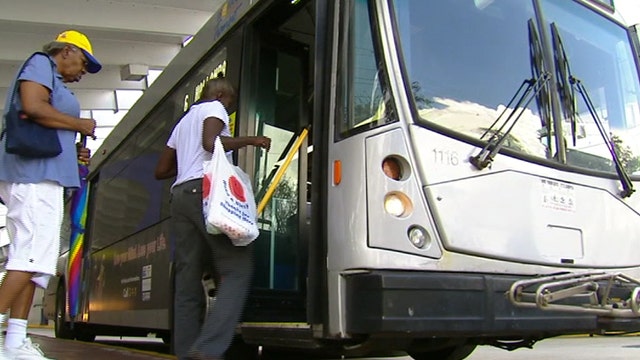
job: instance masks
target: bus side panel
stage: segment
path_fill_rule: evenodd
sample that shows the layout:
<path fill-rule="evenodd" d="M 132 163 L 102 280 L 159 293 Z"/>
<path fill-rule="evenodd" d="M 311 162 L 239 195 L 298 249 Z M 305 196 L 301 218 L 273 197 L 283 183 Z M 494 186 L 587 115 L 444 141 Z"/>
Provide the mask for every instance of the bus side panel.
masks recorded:
<path fill-rule="evenodd" d="M 136 324 L 136 327 L 155 329 L 169 329 L 171 304 L 170 243 L 168 237 L 168 220 L 155 225 L 107 248 L 92 254 L 92 267 L 89 272 L 87 284 L 91 287 L 90 292 L 89 322 L 95 324 L 113 325 L 120 326 Z"/>

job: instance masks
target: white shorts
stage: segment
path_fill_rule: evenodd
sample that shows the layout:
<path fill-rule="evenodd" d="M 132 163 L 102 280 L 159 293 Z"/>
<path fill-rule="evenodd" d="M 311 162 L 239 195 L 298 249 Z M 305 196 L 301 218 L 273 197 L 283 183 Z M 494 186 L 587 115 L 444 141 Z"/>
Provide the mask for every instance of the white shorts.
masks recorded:
<path fill-rule="evenodd" d="M 10 240 L 8 261 L 6 266 L 7 270 L 21 271 L 34 273 L 32 280 L 40 287 L 46 287 L 50 277 L 56 273 L 56 267 L 59 255 L 61 230 L 64 207 L 64 188 L 56 182 L 45 182 L 33 184 L 6 183 L 0 181 L 0 197 L 7 207 L 6 224 Z"/>

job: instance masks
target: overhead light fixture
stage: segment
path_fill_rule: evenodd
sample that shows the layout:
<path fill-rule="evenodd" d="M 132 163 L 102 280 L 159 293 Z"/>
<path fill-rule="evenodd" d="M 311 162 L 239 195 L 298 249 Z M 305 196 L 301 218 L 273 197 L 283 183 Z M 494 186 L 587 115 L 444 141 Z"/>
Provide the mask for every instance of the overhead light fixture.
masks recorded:
<path fill-rule="evenodd" d="M 139 64 L 128 64 L 121 66 L 120 71 L 121 81 L 139 81 L 143 79 L 147 76 L 149 68 L 147 65 Z"/>

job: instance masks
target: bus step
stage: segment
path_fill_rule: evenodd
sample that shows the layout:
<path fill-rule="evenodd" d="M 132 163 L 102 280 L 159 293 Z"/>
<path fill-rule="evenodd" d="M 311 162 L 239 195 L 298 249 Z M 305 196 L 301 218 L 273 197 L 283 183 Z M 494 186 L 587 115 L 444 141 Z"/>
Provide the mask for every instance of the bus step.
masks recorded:
<path fill-rule="evenodd" d="M 593 272 L 571 273 L 540 277 L 514 282 L 507 294 L 511 303 L 516 306 L 523 307 L 533 307 L 544 310 L 572 312 L 618 318 L 635 318 L 640 317 L 640 281 L 620 273 L 609 273 L 602 271 L 591 271 Z"/>

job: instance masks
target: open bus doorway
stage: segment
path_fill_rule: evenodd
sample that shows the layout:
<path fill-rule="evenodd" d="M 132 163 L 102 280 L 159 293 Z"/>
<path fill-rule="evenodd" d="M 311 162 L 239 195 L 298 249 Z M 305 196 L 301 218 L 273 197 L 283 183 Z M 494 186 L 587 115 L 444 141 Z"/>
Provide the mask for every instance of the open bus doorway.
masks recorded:
<path fill-rule="evenodd" d="M 249 104 L 248 119 L 249 135 L 263 135 L 272 138 L 271 148 L 268 152 L 260 150 L 254 152 L 247 162 L 252 167 L 256 200 L 260 203 L 265 194 L 272 193 L 258 219 L 260 235 L 254 244 L 255 269 L 252 290 L 245 312 L 244 321 L 253 323 L 268 322 L 289 322 L 306 323 L 306 294 L 310 204 L 309 199 L 310 137 L 303 138 L 297 151 L 294 146 L 304 128 L 309 128 L 311 108 L 309 92 L 311 88 L 309 71 L 310 52 L 313 47 L 313 22 L 304 20 L 315 7 L 311 4 L 297 9 L 289 4 L 275 6 L 255 23 L 248 52 L 252 54 L 250 62 L 250 71 L 244 73 L 244 86 L 250 89 L 243 95 L 243 101 Z M 285 168 L 281 178 L 276 179 L 277 170 Z M 290 152 L 296 152 L 287 163 L 286 158 Z"/>

